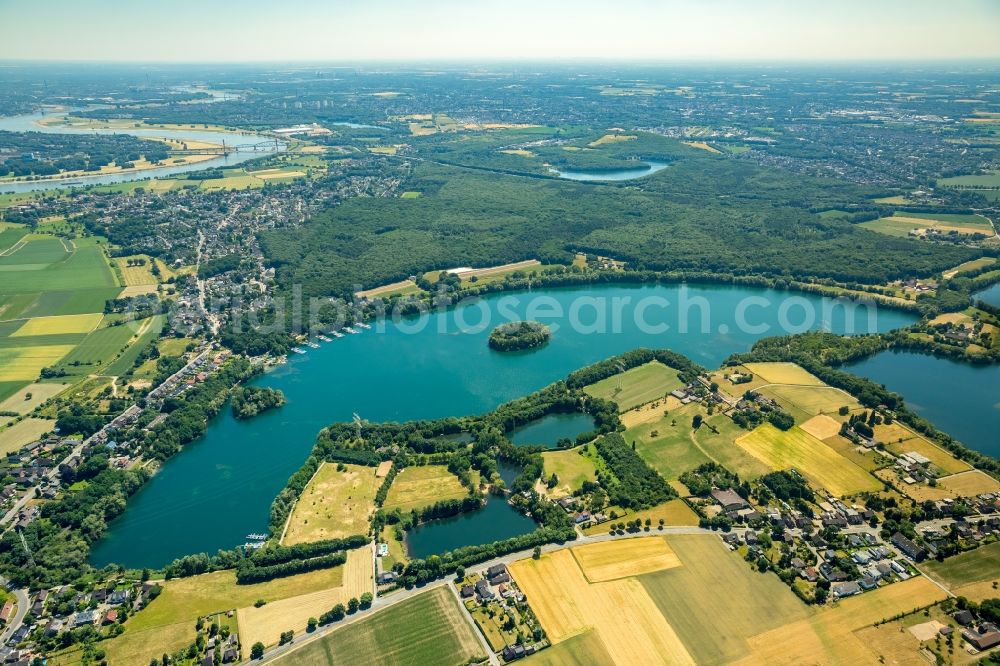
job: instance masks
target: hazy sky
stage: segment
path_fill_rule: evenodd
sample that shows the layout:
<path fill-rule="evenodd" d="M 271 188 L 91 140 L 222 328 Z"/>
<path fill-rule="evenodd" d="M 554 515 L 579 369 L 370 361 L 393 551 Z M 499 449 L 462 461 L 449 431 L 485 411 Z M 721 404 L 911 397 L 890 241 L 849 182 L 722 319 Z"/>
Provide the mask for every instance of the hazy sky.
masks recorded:
<path fill-rule="evenodd" d="M 1000 58 L 1000 0 L 346 0 L 0 0 L 0 59 L 112 60 L 127 61 L 253 61 L 330 60 L 611 58 L 657 60 L 796 60 Z"/>

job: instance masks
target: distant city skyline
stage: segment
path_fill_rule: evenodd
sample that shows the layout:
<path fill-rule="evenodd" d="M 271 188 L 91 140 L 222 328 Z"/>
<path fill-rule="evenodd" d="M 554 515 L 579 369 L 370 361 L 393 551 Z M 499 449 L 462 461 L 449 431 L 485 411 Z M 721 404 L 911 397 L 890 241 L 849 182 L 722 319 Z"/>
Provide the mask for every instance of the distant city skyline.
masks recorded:
<path fill-rule="evenodd" d="M 144 62 L 259 62 L 324 61 L 617 59 L 655 61 L 725 61 L 748 60 L 786 61 L 1000 59 L 1000 3 L 995 0 L 847 0 L 827 1 L 795 0 L 556 0 L 426 0 L 420 3 L 397 0 L 352 1 L 172 0 L 164 3 L 145 0 L 48 0 L 42 3 L 0 0 L 0 59 Z"/>

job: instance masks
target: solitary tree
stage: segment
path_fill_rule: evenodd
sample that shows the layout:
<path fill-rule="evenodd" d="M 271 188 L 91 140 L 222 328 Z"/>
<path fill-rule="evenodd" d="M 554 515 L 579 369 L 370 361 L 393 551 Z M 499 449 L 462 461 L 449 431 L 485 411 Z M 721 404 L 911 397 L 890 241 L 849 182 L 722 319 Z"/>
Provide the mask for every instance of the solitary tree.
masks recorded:
<path fill-rule="evenodd" d="M 253 644 L 250 654 L 251 659 L 261 659 L 264 654 L 264 644 L 258 640 L 257 642 Z"/>

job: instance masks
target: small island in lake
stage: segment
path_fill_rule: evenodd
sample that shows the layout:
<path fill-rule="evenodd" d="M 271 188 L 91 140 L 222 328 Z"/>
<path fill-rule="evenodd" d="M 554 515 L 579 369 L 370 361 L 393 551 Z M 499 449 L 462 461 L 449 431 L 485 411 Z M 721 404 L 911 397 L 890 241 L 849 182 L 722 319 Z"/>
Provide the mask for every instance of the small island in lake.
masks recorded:
<path fill-rule="evenodd" d="M 279 407 L 286 403 L 284 395 L 280 390 L 275 389 L 249 386 L 251 387 L 237 387 L 233 392 L 231 402 L 234 416 L 238 419 L 248 419 L 270 409 Z"/>
<path fill-rule="evenodd" d="M 492 331 L 489 337 L 489 347 L 498 351 L 511 351 L 522 350 L 541 346 L 548 342 L 551 336 L 549 327 L 536 321 L 525 321 L 511 322 L 500 325 Z"/>

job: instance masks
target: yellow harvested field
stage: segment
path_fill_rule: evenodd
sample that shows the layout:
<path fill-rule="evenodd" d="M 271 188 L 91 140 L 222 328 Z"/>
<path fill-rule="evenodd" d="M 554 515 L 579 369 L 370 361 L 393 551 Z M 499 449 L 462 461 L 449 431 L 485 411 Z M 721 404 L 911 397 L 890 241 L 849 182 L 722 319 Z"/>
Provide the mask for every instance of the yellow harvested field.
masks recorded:
<path fill-rule="evenodd" d="M 962 272 L 974 270 L 996 263 L 997 259 L 992 257 L 983 257 L 978 259 L 972 260 L 959 265 L 954 268 L 942 273 L 942 277 L 945 279 L 950 279 Z"/>
<path fill-rule="evenodd" d="M 620 539 L 583 545 L 571 549 L 577 563 L 588 580 L 593 583 L 603 582 L 667 569 L 682 565 L 680 560 L 662 537 L 640 537 L 629 539 Z"/>
<path fill-rule="evenodd" d="M 846 406 L 850 409 L 855 409 L 860 407 L 859 403 L 850 395 L 839 389 L 827 386 L 776 385 L 760 389 L 761 393 L 777 400 L 785 406 L 797 408 L 810 415 L 823 414 L 836 414 L 841 406 Z"/>
<path fill-rule="evenodd" d="M 938 479 L 938 486 L 945 489 L 952 496 L 970 497 L 985 493 L 997 493 L 1000 489 L 1000 482 L 980 470 L 971 470 Z"/>
<path fill-rule="evenodd" d="M 673 396 L 669 396 L 654 407 L 654 403 L 648 403 L 623 413 L 619 417 L 626 429 L 630 429 L 636 426 L 660 420 L 664 417 L 664 412 L 670 412 L 683 406 L 681 402 Z"/>
<path fill-rule="evenodd" d="M 460 499 L 466 496 L 469 491 L 461 483 L 457 477 L 441 465 L 426 465 L 428 466 L 408 467 L 400 471 L 395 478 L 384 503 L 385 510 L 390 511 L 398 508 L 401 512 L 406 513 L 414 509 L 420 509 L 445 499 Z"/>
<path fill-rule="evenodd" d="M 146 285 L 137 285 L 124 287 L 117 297 L 120 298 L 124 298 L 149 294 L 155 294 L 157 291 L 157 285 L 153 284 L 148 284 Z"/>
<path fill-rule="evenodd" d="M 26 414 L 66 388 L 68 385 L 53 383 L 32 383 L 21 389 L 0 403 L 0 412 L 15 412 L 19 414 Z"/>
<path fill-rule="evenodd" d="M 823 382 L 819 379 L 796 364 L 788 362 L 773 362 L 771 363 L 748 363 L 744 366 L 753 374 L 769 383 L 782 384 L 793 384 L 811 386 L 822 386 Z"/>
<path fill-rule="evenodd" d="M 376 469 L 375 474 L 376 478 L 382 478 L 386 477 L 392 468 L 393 462 L 390 460 L 381 462 Z"/>
<path fill-rule="evenodd" d="M 399 291 L 420 291 L 414 281 L 408 279 L 397 282 L 366 290 L 356 292 L 357 298 L 372 298 L 390 294 Z"/>
<path fill-rule="evenodd" d="M 569 550 L 564 549 L 547 554 L 538 560 L 528 559 L 512 563 L 508 569 L 526 596 L 547 635 L 555 644 L 592 629 L 616 664 L 622 665 L 667 663 L 672 664 L 694 664 L 694 660 L 639 581 L 626 579 L 594 584 L 588 583 Z"/>
<path fill-rule="evenodd" d="M 53 365 L 73 350 L 76 345 L 38 345 L 40 346 L 21 347 L 0 351 L 0 381 L 32 381 L 37 379 L 42 368 Z"/>
<path fill-rule="evenodd" d="M 42 434 L 51 430 L 55 425 L 55 421 L 33 418 L 26 418 L 0 431 L 0 455 L 5 455 L 9 453 L 18 451 L 23 446 L 37 440 Z"/>
<path fill-rule="evenodd" d="M 637 135 L 631 135 L 614 133 L 616 134 L 607 134 L 594 141 L 590 142 L 587 146 L 591 147 L 595 147 L 606 144 L 630 141 L 637 139 Z"/>
<path fill-rule="evenodd" d="M 743 665 L 758 664 L 875 664 L 879 661 L 866 644 L 853 633 L 878 621 L 940 601 L 947 596 L 945 592 L 924 577 L 920 576 L 841 601 L 836 606 L 819 611 L 812 617 L 787 624 L 749 639 L 752 654 L 736 663 Z"/>
<path fill-rule="evenodd" d="M 125 286 L 156 285 L 158 281 L 151 271 L 152 265 L 148 257 L 138 256 L 122 257 L 114 259 L 121 273 Z M 129 266 L 127 262 L 138 258 L 146 259 L 146 263 L 139 265 L 135 265 Z"/>
<path fill-rule="evenodd" d="M 977 603 L 989 598 L 998 598 L 998 589 L 996 586 L 1000 581 L 991 580 L 977 582 L 967 584 L 951 589 L 956 596 L 961 596 Z"/>
<path fill-rule="evenodd" d="M 304 177 L 306 173 L 302 171 L 284 171 L 278 170 L 269 173 L 255 172 L 252 175 L 260 179 L 265 180 Z"/>
<path fill-rule="evenodd" d="M 276 644 L 282 632 L 291 629 L 298 635 L 304 633 L 309 617 L 317 617 L 339 603 L 345 603 L 352 598 L 359 598 L 364 592 L 373 592 L 373 564 L 371 547 L 366 546 L 348 552 L 348 558 L 344 568 L 342 585 L 331 588 L 270 602 L 258 608 L 253 606 L 240 608 L 237 612 L 241 643 L 249 646 L 258 641 L 268 645 Z"/>
<path fill-rule="evenodd" d="M 782 431 L 767 422 L 747 434 L 737 438 L 736 443 L 753 456 L 775 470 L 796 469 L 813 483 L 826 489 L 836 496 L 845 496 L 864 491 L 877 491 L 882 486 L 874 477 L 821 441 L 798 427 L 794 427 L 787 431 Z"/>
<path fill-rule="evenodd" d="M 27 321 L 9 336 L 12 338 L 47 335 L 54 335 L 88 333 L 97 328 L 103 318 L 103 314 L 97 313 L 87 314 L 68 315 L 44 317 L 36 317 Z"/>
<path fill-rule="evenodd" d="M 964 324 L 971 328 L 974 323 L 972 317 L 962 312 L 952 312 L 950 313 L 944 313 L 937 316 L 928 322 L 931 326 L 947 324 L 951 324 L 955 325 Z"/>
<path fill-rule="evenodd" d="M 525 149 L 506 149 L 504 150 L 498 151 L 505 154 L 518 155 L 524 157 L 531 157 L 535 155 L 533 152 Z"/>
<path fill-rule="evenodd" d="M 824 414 L 820 414 L 799 425 L 801 429 L 816 438 L 821 440 L 825 440 L 838 434 L 841 426 L 840 422 Z"/>
<path fill-rule="evenodd" d="M 195 640 L 196 633 L 193 621 L 147 629 L 142 631 L 128 631 L 113 639 L 102 643 L 102 648 L 106 649 L 108 663 L 118 666 L 148 666 L 152 658 L 159 658 L 162 654 L 184 649 Z M 67 663 L 80 663 L 79 660 Z"/>
<path fill-rule="evenodd" d="M 338 464 L 326 462 L 322 464 L 304 489 L 290 516 L 287 528 L 282 542 L 285 546 L 367 533 L 369 519 L 375 508 L 374 498 L 379 485 L 372 467 L 345 464 L 345 471 L 338 471 Z"/>
<path fill-rule="evenodd" d="M 685 141 L 681 142 L 688 146 L 709 152 L 715 154 L 720 154 L 722 152 L 703 141 Z"/>
<path fill-rule="evenodd" d="M 631 521 L 638 519 L 644 523 L 647 518 L 651 520 L 651 530 L 658 530 L 659 520 L 663 519 L 665 526 L 696 526 L 700 523 L 698 515 L 681 499 L 674 499 L 652 508 L 635 512 L 627 511 L 617 511 L 618 518 L 610 521 L 584 528 L 584 533 L 588 535 L 597 534 L 605 534 L 609 532 L 612 524 L 622 520 Z M 682 487 L 681 494 L 687 495 L 689 491 L 678 481 L 672 481 L 670 485 Z"/>

